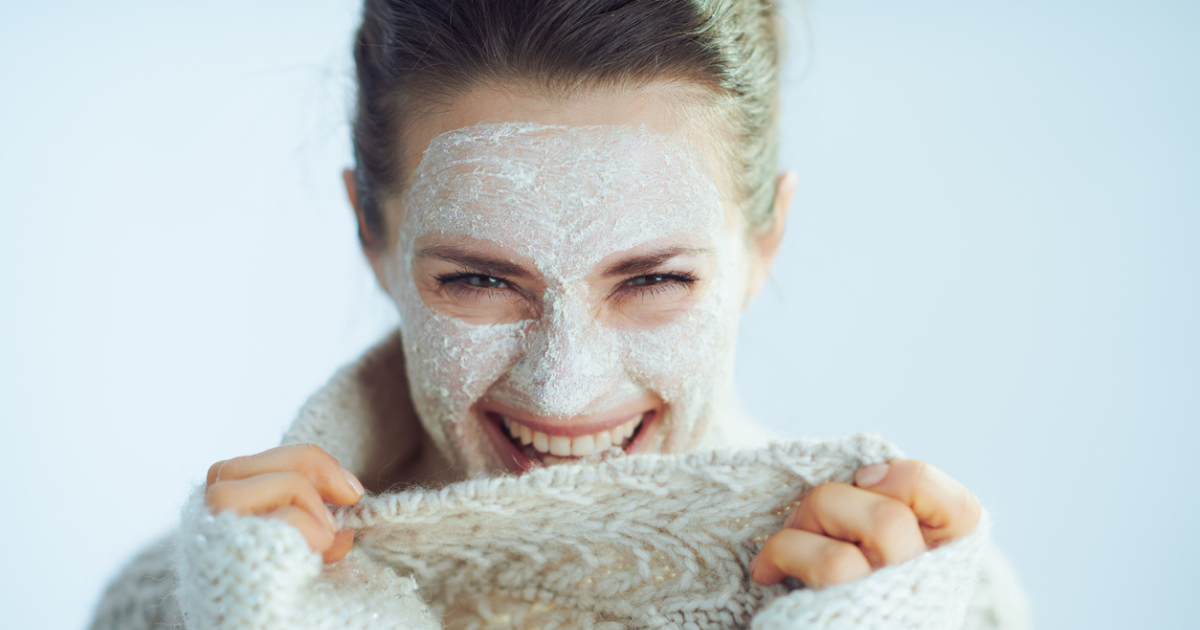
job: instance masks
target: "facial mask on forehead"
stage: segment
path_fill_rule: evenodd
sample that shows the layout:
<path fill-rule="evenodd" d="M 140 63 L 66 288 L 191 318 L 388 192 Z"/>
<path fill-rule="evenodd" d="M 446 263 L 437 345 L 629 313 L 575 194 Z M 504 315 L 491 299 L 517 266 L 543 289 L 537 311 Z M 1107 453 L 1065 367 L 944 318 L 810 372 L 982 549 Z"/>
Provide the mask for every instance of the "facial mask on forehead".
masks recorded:
<path fill-rule="evenodd" d="M 411 391 L 421 421 L 436 443 L 467 475 L 504 468 L 504 462 L 472 408 L 480 399 L 497 400 L 536 416 L 562 421 L 603 412 L 651 392 L 665 402 L 653 450 L 680 451 L 697 445 L 715 418 L 733 412 L 732 370 L 737 320 L 745 293 L 746 257 L 740 229 L 730 228 L 711 172 L 684 141 L 632 126 L 567 127 L 517 123 L 477 124 L 438 135 L 430 144 L 401 201 L 397 254 L 387 280 L 398 307 Z M 450 241 L 470 243 L 486 242 L 490 252 L 510 251 L 514 261 L 530 261 L 545 285 L 535 317 L 511 323 L 474 325 L 428 306 L 420 295 L 412 273 L 417 248 Z M 586 276 L 597 273 L 602 259 L 638 247 L 672 245 L 711 251 L 715 271 L 699 299 L 687 309 L 651 327 L 622 327 L 597 316 L 599 297 L 590 289 Z"/>

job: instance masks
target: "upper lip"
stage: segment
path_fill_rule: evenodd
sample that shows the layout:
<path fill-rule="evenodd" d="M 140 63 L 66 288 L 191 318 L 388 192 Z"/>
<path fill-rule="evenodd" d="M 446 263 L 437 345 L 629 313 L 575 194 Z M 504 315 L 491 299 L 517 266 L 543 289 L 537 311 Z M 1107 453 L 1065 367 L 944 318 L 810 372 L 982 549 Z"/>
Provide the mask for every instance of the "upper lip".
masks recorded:
<path fill-rule="evenodd" d="M 566 421 L 538 416 L 527 411 L 509 406 L 501 402 L 490 401 L 480 407 L 481 415 L 494 414 L 508 418 L 533 430 L 552 436 L 576 437 L 593 434 L 613 429 L 652 410 L 652 408 L 643 404 L 634 408 L 630 406 L 622 406 L 605 413 L 579 417 Z"/>

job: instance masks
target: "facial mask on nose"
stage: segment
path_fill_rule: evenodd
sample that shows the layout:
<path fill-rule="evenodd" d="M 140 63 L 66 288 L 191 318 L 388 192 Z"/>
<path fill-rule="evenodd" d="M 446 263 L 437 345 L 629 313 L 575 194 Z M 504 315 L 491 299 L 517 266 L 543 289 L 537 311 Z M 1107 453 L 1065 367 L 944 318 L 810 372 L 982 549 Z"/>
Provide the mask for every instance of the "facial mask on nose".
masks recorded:
<path fill-rule="evenodd" d="M 745 293 L 746 257 L 740 230 L 727 228 L 725 212 L 711 173 L 682 140 L 629 126 L 566 127 L 522 123 L 479 124 L 441 134 L 432 140 L 401 201 L 397 256 L 389 272 L 389 286 L 399 309 L 410 389 L 421 421 L 439 448 L 469 475 L 504 467 L 471 407 L 485 395 L 544 417 L 564 419 L 603 412 L 649 391 L 667 403 L 660 424 L 660 450 L 681 451 L 697 445 L 715 419 L 733 413 L 733 360 L 737 321 Z M 536 317 L 512 323 L 473 325 L 428 306 L 418 292 L 412 269 L 418 241 L 457 237 L 489 241 L 531 261 L 546 285 Z M 605 257 L 651 243 L 681 241 L 712 250 L 716 270 L 701 298 L 689 309 L 654 327 L 619 328 L 597 318 L 587 278 Z"/>

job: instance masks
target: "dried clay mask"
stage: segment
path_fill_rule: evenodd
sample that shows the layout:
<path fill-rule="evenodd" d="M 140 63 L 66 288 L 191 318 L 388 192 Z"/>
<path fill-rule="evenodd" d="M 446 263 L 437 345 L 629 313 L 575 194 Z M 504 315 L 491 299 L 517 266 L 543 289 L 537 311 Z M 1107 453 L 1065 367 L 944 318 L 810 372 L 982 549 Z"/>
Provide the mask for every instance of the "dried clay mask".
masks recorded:
<path fill-rule="evenodd" d="M 464 474 L 522 470 L 563 461 L 596 460 L 632 452 L 679 452 L 702 443 L 717 420 L 735 413 L 732 372 L 737 321 L 745 295 L 746 253 L 741 228 L 731 227 L 710 170 L 684 141 L 635 126 L 551 126 L 528 123 L 475 124 L 434 137 L 401 200 L 399 237 L 387 284 L 398 307 L 411 392 L 421 421 L 438 446 Z M 422 270 L 430 260 L 457 275 L 435 278 Z M 697 271 L 694 283 L 678 282 L 670 275 Z"/>

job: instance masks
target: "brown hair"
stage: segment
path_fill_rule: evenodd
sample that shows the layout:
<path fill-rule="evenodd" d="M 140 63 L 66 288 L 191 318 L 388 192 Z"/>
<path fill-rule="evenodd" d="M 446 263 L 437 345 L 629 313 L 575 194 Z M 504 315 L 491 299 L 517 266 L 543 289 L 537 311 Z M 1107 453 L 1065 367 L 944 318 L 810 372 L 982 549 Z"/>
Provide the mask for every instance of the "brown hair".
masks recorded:
<path fill-rule="evenodd" d="M 381 200 L 403 188 L 399 165 L 404 143 L 404 125 L 419 104 L 458 93 L 482 82 L 520 81 L 556 94 L 587 87 L 642 85 L 657 79 L 684 79 L 708 88 L 727 127 L 729 141 L 725 149 L 750 229 L 758 229 L 771 222 L 778 139 L 778 75 L 782 30 L 771 0 L 366 0 L 354 50 L 359 91 L 353 128 L 357 193 L 367 231 L 359 237 L 367 244 L 385 234 Z"/>

